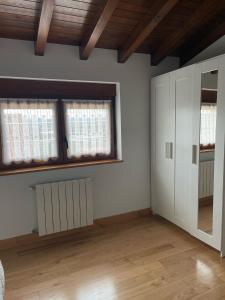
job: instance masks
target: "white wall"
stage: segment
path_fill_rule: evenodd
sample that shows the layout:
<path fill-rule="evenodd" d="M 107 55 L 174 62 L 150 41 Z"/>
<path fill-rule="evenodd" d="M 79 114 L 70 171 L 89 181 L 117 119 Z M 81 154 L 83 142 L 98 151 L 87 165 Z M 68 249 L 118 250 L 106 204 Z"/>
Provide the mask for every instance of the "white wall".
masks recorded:
<path fill-rule="evenodd" d="M 38 77 L 47 78 L 120 82 L 121 88 L 122 132 L 123 163 L 91 167 L 87 167 L 10 176 L 0 177 L 0 239 L 21 235 L 31 232 L 36 226 L 36 219 L 35 200 L 28 186 L 48 181 L 61 180 L 89 176 L 94 179 L 94 217 L 99 218 L 150 207 L 150 172 L 149 121 L 149 93 L 150 71 L 150 55 L 135 54 L 124 64 L 117 63 L 117 51 L 95 49 L 88 61 L 79 61 L 78 47 L 48 44 L 44 57 L 35 56 L 33 42 L 0 39 L 0 76 Z"/>
<path fill-rule="evenodd" d="M 208 151 L 204 152 L 200 152 L 199 159 L 201 161 L 209 161 L 214 160 L 215 155 L 214 151 Z"/>
<path fill-rule="evenodd" d="M 213 74 L 210 72 L 206 72 L 208 73 L 204 73 L 202 74 L 201 83 L 201 88 L 204 89 L 215 89 L 215 91 L 218 87 L 218 74 Z"/>

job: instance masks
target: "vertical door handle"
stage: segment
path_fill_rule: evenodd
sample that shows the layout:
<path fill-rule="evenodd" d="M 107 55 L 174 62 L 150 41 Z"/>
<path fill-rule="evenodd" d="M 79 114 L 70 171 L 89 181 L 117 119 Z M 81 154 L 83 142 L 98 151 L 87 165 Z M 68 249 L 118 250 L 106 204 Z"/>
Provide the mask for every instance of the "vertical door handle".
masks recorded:
<path fill-rule="evenodd" d="M 173 143 L 171 142 L 166 142 L 165 145 L 165 157 L 168 159 L 173 159 Z"/>
<path fill-rule="evenodd" d="M 198 148 L 198 146 L 196 145 L 192 145 L 192 164 L 197 164 L 197 160 L 198 152 L 197 154 Z"/>

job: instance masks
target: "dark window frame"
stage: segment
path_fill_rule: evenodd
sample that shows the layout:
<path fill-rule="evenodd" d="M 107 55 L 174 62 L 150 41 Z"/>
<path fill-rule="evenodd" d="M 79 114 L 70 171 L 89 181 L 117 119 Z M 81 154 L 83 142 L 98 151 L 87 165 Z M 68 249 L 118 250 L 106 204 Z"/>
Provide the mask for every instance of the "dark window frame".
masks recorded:
<path fill-rule="evenodd" d="M 106 84 L 98 84 L 99 86 L 95 83 L 84 83 L 84 89 L 79 84 L 79 92 L 78 94 L 75 87 L 74 94 L 77 97 L 73 97 L 71 89 L 69 91 L 69 95 L 65 92 L 64 94 L 60 93 L 60 97 L 56 95 L 49 96 L 49 90 L 47 95 L 42 91 L 37 95 L 29 89 L 22 94 L 19 92 L 17 97 L 14 89 L 12 94 L 12 88 L 9 89 L 10 85 L 8 81 L 8 95 L 4 90 L 3 97 L 0 93 L 0 99 L 7 98 L 22 99 L 26 98 L 32 101 L 33 99 L 37 101 L 43 99 L 51 101 L 52 99 L 56 99 L 56 121 L 58 157 L 57 159 L 49 159 L 48 161 L 44 161 L 18 162 L 7 165 L 3 163 L 3 145 L 4 141 L 2 139 L 2 124 L 0 119 L 0 172 L 17 171 L 29 169 L 29 173 L 33 168 L 36 171 L 47 168 L 51 169 L 51 167 L 58 168 L 70 167 L 75 166 L 73 167 L 84 165 L 98 164 L 105 161 L 109 163 L 112 161 L 117 160 L 117 148 L 116 125 L 116 97 L 115 92 L 112 92 L 112 84 L 107 92 Z M 64 103 L 63 99 L 69 99 L 73 101 L 78 101 L 81 99 L 88 101 L 107 100 L 111 100 L 111 151 L 110 155 L 83 156 L 79 158 L 68 158 L 67 153 L 66 140 L 67 142 Z M 13 79 L 13 86 L 21 81 L 24 88 L 24 80 L 17 80 Z M 52 82 L 51 80 L 52 87 L 58 85 L 59 81 Z M 39 81 L 35 81 L 36 89 L 37 90 Z M 1 87 L 2 79 L 0 79 L 0 91 Z M 61 88 L 63 91 L 63 82 L 60 82 L 62 86 Z M 30 86 L 28 82 L 26 86 Z M 42 84 L 45 81 L 41 81 Z M 94 96 L 91 96 L 92 92 Z M 67 81 L 65 88 L 66 90 Z"/>
<path fill-rule="evenodd" d="M 66 123 L 64 105 L 61 106 L 63 106 L 62 110 L 63 112 L 62 119 L 63 125 L 64 123 L 63 130 L 64 139 L 63 145 L 64 143 L 63 149 L 64 161 L 67 163 L 78 163 L 96 161 L 101 160 L 116 159 L 117 155 L 116 149 L 117 150 L 116 144 L 117 146 L 116 139 L 116 125 L 115 127 L 116 121 L 116 109 L 115 111 L 116 104 L 115 97 L 111 97 L 111 98 L 106 99 L 110 101 L 110 117 L 111 125 L 110 123 L 111 133 L 111 153 L 108 155 L 102 155 L 98 154 L 95 156 L 82 156 L 79 158 L 68 158 L 67 155 L 66 150 L 66 146 L 67 142 L 65 142 L 65 140 L 67 141 L 66 127 Z M 70 99 L 75 102 L 79 102 L 80 99 Z M 87 99 L 84 100 L 87 101 L 94 102 L 95 100 Z M 59 101 L 63 102 L 62 98 Z M 103 100 L 101 99 L 96 99 L 97 102 L 97 100 Z"/>

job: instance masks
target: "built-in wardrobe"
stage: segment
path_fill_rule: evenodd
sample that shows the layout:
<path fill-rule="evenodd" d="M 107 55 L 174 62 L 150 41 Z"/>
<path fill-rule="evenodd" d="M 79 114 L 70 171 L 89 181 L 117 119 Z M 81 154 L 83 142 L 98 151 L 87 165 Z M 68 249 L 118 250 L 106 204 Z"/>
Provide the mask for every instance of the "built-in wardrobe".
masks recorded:
<path fill-rule="evenodd" d="M 225 56 L 220 56 L 213 59 L 196 64 L 153 78 L 151 86 L 151 183 L 152 209 L 154 213 L 159 215 L 187 231 L 194 236 L 225 254 L 225 240 L 223 240 L 223 233 L 224 171 L 225 134 Z"/>

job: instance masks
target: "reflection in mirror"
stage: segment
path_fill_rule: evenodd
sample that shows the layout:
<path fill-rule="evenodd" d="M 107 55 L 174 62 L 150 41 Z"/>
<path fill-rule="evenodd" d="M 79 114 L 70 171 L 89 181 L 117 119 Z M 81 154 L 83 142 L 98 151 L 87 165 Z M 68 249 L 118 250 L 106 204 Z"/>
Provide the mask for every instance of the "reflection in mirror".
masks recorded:
<path fill-rule="evenodd" d="M 216 126 L 217 95 L 217 91 L 218 71 L 217 70 L 206 73 L 203 73 L 201 79 L 201 101 L 200 134 L 200 148 L 199 159 L 199 185 L 198 208 L 198 228 L 203 231 L 209 234 L 212 234 L 213 222 L 213 208 L 214 186 L 214 154 L 215 148 Z"/>

